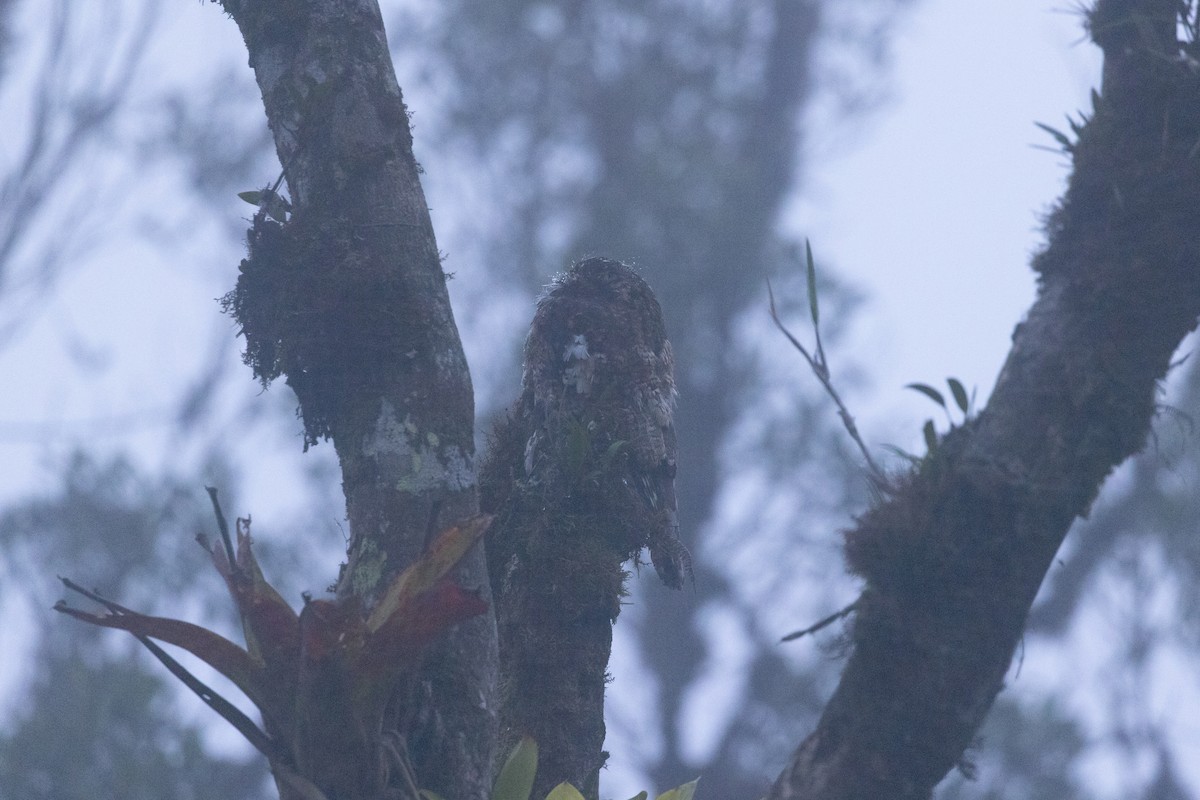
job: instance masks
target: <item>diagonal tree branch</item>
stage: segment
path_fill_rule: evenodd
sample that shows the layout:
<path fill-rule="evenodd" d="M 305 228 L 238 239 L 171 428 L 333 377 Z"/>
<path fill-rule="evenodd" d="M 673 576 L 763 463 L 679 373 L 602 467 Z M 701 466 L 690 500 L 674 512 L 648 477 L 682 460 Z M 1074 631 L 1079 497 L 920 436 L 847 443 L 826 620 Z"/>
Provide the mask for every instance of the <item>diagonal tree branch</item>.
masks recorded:
<path fill-rule="evenodd" d="M 1105 54 L 1103 85 L 1092 119 L 1063 144 L 1075 161 L 1067 194 L 1048 222 L 1049 244 L 1033 263 L 1039 275 L 1039 297 L 1013 336 L 1013 346 L 987 408 L 976 419 L 951 432 L 919 467 L 845 535 L 848 565 L 866 580 L 852 636 L 854 651 L 815 731 L 802 743 L 770 792 L 768 798 L 924 798 L 958 761 L 1000 691 L 1034 596 L 1071 523 L 1086 511 L 1110 470 L 1143 447 L 1153 413 L 1156 383 L 1167 373 L 1173 352 L 1200 314 L 1200 219 L 1200 73 L 1196 41 L 1177 42 L 1177 14 L 1194 14 L 1193 4 L 1166 0 L 1100 0 L 1088 18 L 1089 32 Z"/>

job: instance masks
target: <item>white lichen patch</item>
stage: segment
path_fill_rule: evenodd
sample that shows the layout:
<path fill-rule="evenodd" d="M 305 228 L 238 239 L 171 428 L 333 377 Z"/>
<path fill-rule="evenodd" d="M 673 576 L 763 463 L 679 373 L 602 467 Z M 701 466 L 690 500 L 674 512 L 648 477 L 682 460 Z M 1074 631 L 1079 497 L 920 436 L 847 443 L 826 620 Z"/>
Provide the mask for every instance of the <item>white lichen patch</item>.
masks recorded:
<path fill-rule="evenodd" d="M 365 538 L 355 560 L 355 566 L 351 579 L 352 590 L 355 595 L 361 597 L 367 596 L 379 590 L 385 574 L 384 570 L 387 559 L 387 554 L 378 548 L 373 539 Z"/>
<path fill-rule="evenodd" d="M 388 400 L 383 399 L 373 432 L 364 438 L 361 451 L 363 456 L 376 462 L 380 475 L 393 482 L 396 489 L 409 492 L 422 492 L 437 489 L 461 490 L 474 486 L 474 474 L 469 458 L 460 448 L 452 446 L 443 447 L 439 436 L 430 430 L 421 436 L 419 427 L 410 414 L 406 414 L 403 420 L 399 419 L 395 408 Z"/>
<path fill-rule="evenodd" d="M 304 74 L 310 81 L 311 84 L 317 86 L 324 84 L 328 77 L 328 75 L 319 63 L 309 63 L 305 65 Z"/>

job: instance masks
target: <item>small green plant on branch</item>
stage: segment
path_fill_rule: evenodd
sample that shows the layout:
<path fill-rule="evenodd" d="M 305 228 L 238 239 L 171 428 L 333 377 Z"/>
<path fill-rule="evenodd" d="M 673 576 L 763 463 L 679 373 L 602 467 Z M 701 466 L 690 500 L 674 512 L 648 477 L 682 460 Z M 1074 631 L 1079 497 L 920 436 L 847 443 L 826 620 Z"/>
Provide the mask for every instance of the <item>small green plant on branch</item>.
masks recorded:
<path fill-rule="evenodd" d="M 963 384 L 957 378 L 949 377 L 946 382 L 952 398 L 962 417 L 961 422 L 955 423 L 949 404 L 942 392 L 930 385 L 922 383 L 908 383 L 904 388 L 918 392 L 942 408 L 946 416 L 950 431 L 970 420 L 974 413 L 975 392 L 968 394 Z M 926 458 L 937 451 L 939 437 L 933 419 L 927 419 L 922 427 L 922 433 L 926 447 Z M 884 445 L 886 449 L 913 465 L 920 464 L 922 458 L 893 445 Z"/>
<path fill-rule="evenodd" d="M 526 735 L 517 742 L 497 776 L 491 795 L 491 800 L 531 800 L 538 763 L 538 747 L 536 741 Z M 584 800 L 584 795 L 574 786 L 568 782 L 562 782 L 550 790 L 544 800 Z M 697 779 L 669 790 L 659 795 L 655 800 L 693 800 L 698 783 Z M 419 791 L 420 800 L 445 800 L 432 791 L 423 789 Z M 648 792 L 643 790 L 629 800 L 647 800 Z"/>
<path fill-rule="evenodd" d="M 815 263 L 810 241 L 805 239 L 805 259 L 806 281 L 810 315 L 814 333 L 815 345 L 811 353 L 783 323 L 778 313 L 772 288 L 768 280 L 768 290 L 771 316 L 776 326 L 801 355 L 837 407 L 839 416 L 847 432 L 858 447 L 873 478 L 881 482 L 885 481 L 885 475 L 873 458 L 859 432 L 855 421 L 833 384 L 830 367 L 823 346 L 820 329 L 820 316 Z"/>

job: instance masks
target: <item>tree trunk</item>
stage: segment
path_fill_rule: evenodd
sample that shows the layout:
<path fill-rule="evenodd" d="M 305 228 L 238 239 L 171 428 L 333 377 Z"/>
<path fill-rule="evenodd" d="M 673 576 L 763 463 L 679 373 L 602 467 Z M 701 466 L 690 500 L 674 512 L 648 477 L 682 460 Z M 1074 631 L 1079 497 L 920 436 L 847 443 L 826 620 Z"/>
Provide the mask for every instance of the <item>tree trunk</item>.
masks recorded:
<path fill-rule="evenodd" d="M 370 607 L 389 580 L 419 555 L 431 534 L 477 512 L 474 463 L 472 386 L 449 302 L 402 98 L 391 63 L 381 16 L 375 0 L 225 0 L 222 7 L 235 19 L 244 37 L 287 181 L 292 213 L 283 225 L 257 217 L 238 290 L 248 361 L 264 382 L 282 374 L 299 397 L 307 444 L 332 437 L 341 463 L 350 529 L 349 555 L 336 587 L 340 597 L 356 596 Z M 420 785 L 452 798 L 483 798 L 490 788 L 494 741 L 495 623 L 491 613 L 459 626 L 431 653 L 419 675 L 400 692 L 396 722 Z M 461 567 L 456 580 L 490 595 L 481 547 Z"/>
<path fill-rule="evenodd" d="M 1200 248 L 1197 244 L 1197 211 L 1200 207 L 1200 80 L 1193 43 L 1176 43 L 1176 16 L 1182 5 L 1171 0 L 1101 0 L 1089 17 L 1090 32 L 1105 54 L 1103 89 L 1092 119 L 1064 147 L 1074 155 L 1074 170 L 1065 199 L 1049 220 L 1049 245 L 1033 262 L 1040 278 L 1038 299 L 1014 334 L 1013 347 L 986 410 L 945 437 L 912 475 L 898 485 L 846 535 L 847 558 L 853 570 L 867 579 L 853 633 L 854 653 L 814 733 L 802 744 L 770 792 L 769 798 L 928 798 L 935 784 L 958 762 L 1000 690 L 1035 594 L 1073 519 L 1086 512 L 1108 472 L 1142 447 L 1155 409 L 1155 392 L 1182 337 L 1194 328 L 1200 308 Z"/>

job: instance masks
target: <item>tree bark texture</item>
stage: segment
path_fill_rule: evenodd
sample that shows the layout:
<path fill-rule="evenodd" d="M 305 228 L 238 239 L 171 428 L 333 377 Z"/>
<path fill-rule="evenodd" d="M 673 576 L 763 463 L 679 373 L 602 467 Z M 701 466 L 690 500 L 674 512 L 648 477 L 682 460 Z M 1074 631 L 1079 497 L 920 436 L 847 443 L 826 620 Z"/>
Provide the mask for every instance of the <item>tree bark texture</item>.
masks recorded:
<path fill-rule="evenodd" d="M 225 0 L 222 7 L 237 21 L 247 47 L 290 192 L 291 214 L 282 224 L 259 213 L 249 237 L 250 251 L 231 301 L 247 341 L 246 360 L 264 382 L 283 374 L 299 398 L 307 445 L 331 437 L 341 462 L 350 530 L 349 554 L 336 587 L 340 598 L 357 597 L 370 607 L 390 579 L 418 556 L 432 534 L 476 512 L 472 386 L 451 308 L 412 144 L 406 109 L 394 73 L 376 0 Z M 401 690 L 397 722 L 420 785 L 449 798 L 481 798 L 489 793 L 494 742 L 495 624 L 491 612 L 456 628 L 431 652 L 419 677 Z M 460 566 L 457 581 L 490 597 L 481 547 Z"/>
<path fill-rule="evenodd" d="M 1074 518 L 1085 514 L 1111 469 L 1142 448 L 1155 410 L 1155 393 L 1182 338 L 1195 327 L 1200 307 L 1200 75 L 1195 42 L 1176 42 L 1177 14 L 1190 5 L 1167 0 L 1100 0 L 1088 18 L 1090 33 L 1105 55 L 1103 86 L 1092 118 L 1066 146 L 1075 163 L 1066 196 L 1048 220 L 1048 246 L 1033 261 L 1039 276 L 1039 297 L 1013 335 L 1013 346 L 986 410 L 951 433 L 846 534 L 847 563 L 866 581 L 852 635 L 853 653 L 815 731 L 803 742 L 767 796 L 772 799 L 928 798 L 934 786 L 957 764 L 1000 690 L 1036 592 Z"/>
<path fill-rule="evenodd" d="M 497 515 L 488 542 L 488 562 L 492 572 L 499 638 L 499 753 L 507 753 L 527 734 L 539 743 L 539 767 L 531 797 L 542 798 L 563 780 L 572 784 L 589 800 L 598 798 L 600 770 L 606 761 L 604 699 L 614 623 L 619 613 L 626 575 L 621 565 L 631 554 L 609 535 L 613 526 L 596 496 L 581 499 L 579 490 L 556 498 L 521 483 L 524 448 L 531 432 L 517 410 L 496 427 L 480 475 L 481 503 Z"/>

